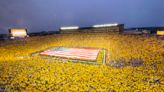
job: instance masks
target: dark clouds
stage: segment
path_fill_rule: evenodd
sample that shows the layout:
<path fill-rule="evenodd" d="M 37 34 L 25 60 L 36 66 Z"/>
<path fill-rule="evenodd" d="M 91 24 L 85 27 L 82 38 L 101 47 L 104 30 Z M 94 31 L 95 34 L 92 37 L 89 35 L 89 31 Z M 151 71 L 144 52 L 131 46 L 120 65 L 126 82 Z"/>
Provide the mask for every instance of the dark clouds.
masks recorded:
<path fill-rule="evenodd" d="M 117 22 L 119 23 L 123 23 L 127 26 L 125 27 L 147 26 L 164 26 L 164 11 L 163 13 L 164 7 L 164 1 L 160 0 L 1 0 L 0 3 L 0 33 L 1 33 L 7 32 L 7 29 L 11 27 L 24 27 L 29 28 L 30 32 L 39 31 L 56 30 L 61 26 L 69 26 L 73 25 L 84 26 L 90 26 L 94 24 L 109 23 Z"/>

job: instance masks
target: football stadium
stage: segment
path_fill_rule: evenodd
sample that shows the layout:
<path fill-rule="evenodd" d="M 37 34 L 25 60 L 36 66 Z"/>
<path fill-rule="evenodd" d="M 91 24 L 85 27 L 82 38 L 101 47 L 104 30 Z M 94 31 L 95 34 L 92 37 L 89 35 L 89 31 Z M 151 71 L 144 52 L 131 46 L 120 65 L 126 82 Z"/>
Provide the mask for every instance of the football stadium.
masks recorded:
<path fill-rule="evenodd" d="M 101 25 L 96 25 L 92 27 L 82 28 L 76 26 L 68 27 L 60 27 L 60 34 L 56 34 L 41 36 L 27 36 L 27 29 L 19 28 L 14 28 L 9 30 L 10 36 L 10 40 L 6 41 L 1 41 L 0 52 L 0 91 L 25 91 L 29 92 L 34 91 L 68 91 L 75 92 L 82 91 L 89 92 L 93 91 L 104 92 L 129 92 L 133 91 L 162 92 L 164 89 L 164 65 L 164 40 L 157 38 L 157 35 L 152 35 L 146 36 L 143 34 L 129 34 L 123 31 L 125 26 L 122 24 L 103 24 Z"/>
<path fill-rule="evenodd" d="M 164 92 L 164 11 L 164 0 L 0 0 L 0 92 Z"/>

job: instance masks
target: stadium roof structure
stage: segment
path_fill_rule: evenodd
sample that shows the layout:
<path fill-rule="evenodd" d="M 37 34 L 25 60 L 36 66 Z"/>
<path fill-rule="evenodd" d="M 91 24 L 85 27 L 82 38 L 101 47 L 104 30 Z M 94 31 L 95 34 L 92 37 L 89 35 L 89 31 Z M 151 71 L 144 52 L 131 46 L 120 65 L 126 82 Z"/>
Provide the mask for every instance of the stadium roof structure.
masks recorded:
<path fill-rule="evenodd" d="M 114 32 L 119 33 L 123 32 L 124 28 L 124 24 L 112 23 L 114 24 L 105 24 L 95 25 L 88 27 L 81 27 L 75 26 L 65 27 L 61 27 L 59 31 L 61 32 L 59 33 L 63 33 L 64 35 L 64 33 L 68 34 L 75 33 L 84 33 L 82 32 L 87 33 L 91 32 L 89 33 L 93 32 L 91 33 L 101 32 Z"/>
<path fill-rule="evenodd" d="M 120 25 L 118 23 L 114 23 L 112 24 L 105 24 L 93 25 L 94 28 L 105 27 L 109 27 L 116 26 Z"/>
<path fill-rule="evenodd" d="M 86 27 L 72 26 L 64 27 L 60 27 L 60 30 L 71 30 L 82 29 L 86 29 L 95 28 L 104 27 L 108 27 L 117 26 L 121 24 L 115 23 L 112 24 L 102 24 L 94 25 L 91 27 Z"/>
<path fill-rule="evenodd" d="M 60 26 L 60 30 L 71 30 L 84 29 L 90 29 L 94 28 L 107 27 L 112 27 L 122 25 L 124 24 L 115 23 L 111 23 L 113 24 L 99 24 L 88 27 L 83 27 L 75 26 L 61 27 Z"/>

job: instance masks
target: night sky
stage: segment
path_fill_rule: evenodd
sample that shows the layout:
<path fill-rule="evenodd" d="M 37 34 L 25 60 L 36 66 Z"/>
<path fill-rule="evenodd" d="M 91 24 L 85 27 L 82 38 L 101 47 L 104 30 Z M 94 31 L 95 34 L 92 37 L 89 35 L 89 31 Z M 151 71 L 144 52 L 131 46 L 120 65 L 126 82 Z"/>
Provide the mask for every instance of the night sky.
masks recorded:
<path fill-rule="evenodd" d="M 164 26 L 164 0 L 0 0 L 0 33 L 7 33 L 9 28 L 14 27 L 23 27 L 28 28 L 29 32 L 48 31 L 54 31 L 58 30 L 60 26 L 70 26 L 74 25 L 77 26 L 86 27 L 91 26 L 95 24 L 116 23 L 122 23 L 126 25 L 126 27 L 133 27 L 154 26 Z"/>

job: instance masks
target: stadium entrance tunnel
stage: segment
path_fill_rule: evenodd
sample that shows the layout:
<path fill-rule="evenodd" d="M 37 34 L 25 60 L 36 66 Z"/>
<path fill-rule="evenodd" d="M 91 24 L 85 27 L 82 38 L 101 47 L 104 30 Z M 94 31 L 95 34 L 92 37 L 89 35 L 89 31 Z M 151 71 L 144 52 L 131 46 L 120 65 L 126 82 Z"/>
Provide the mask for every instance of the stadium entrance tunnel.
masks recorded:
<path fill-rule="evenodd" d="M 106 64 L 107 54 L 107 50 L 103 48 L 99 48 L 85 47 L 51 47 L 53 48 L 49 48 L 41 51 L 36 52 L 31 54 L 31 56 L 36 56 L 43 59 L 47 59 L 49 61 L 54 61 L 71 62 L 81 63 L 92 64 Z"/>

